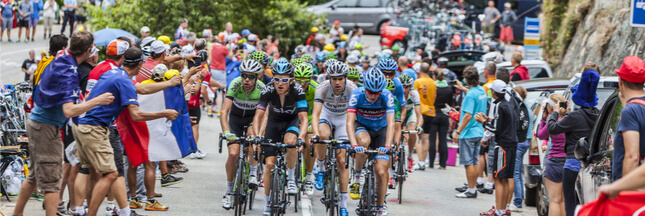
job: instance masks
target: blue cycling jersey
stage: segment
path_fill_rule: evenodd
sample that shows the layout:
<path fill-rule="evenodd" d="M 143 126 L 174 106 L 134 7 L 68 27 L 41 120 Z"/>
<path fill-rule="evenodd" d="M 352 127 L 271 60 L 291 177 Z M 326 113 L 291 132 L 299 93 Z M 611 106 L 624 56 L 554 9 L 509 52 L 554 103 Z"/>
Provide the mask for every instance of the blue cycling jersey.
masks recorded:
<path fill-rule="evenodd" d="M 364 87 L 359 87 L 352 92 L 349 100 L 348 113 L 356 113 L 358 122 L 371 130 L 379 130 L 387 125 L 386 114 L 394 113 L 394 98 L 389 90 L 383 90 L 378 99 L 373 103 L 368 100 L 366 96 L 366 91 Z"/>
<path fill-rule="evenodd" d="M 394 78 L 393 81 L 395 85 L 394 95 L 398 100 L 401 104 L 401 107 L 405 107 L 406 105 L 406 101 L 404 97 L 404 90 L 402 84 L 398 78 Z"/>

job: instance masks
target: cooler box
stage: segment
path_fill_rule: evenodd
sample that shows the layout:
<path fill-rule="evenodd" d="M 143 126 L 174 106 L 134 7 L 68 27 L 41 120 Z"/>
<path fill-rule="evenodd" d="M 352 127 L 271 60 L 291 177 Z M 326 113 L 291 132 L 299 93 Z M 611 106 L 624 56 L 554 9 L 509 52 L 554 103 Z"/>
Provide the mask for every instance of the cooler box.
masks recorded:
<path fill-rule="evenodd" d="M 446 164 L 449 166 L 454 166 L 456 165 L 458 150 L 458 145 L 454 144 L 451 142 L 449 143 L 448 144 L 448 153 L 447 160 Z"/>

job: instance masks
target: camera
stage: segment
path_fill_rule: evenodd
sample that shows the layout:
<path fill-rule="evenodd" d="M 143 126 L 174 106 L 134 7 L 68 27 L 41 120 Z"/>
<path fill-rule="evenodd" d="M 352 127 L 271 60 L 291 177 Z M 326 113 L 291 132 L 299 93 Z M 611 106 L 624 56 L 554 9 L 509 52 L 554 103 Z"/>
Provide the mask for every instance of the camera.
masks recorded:
<path fill-rule="evenodd" d="M 561 101 L 560 100 L 559 105 L 561 108 L 565 108 L 566 109 L 567 108 L 567 104 L 569 104 L 565 101 Z"/>

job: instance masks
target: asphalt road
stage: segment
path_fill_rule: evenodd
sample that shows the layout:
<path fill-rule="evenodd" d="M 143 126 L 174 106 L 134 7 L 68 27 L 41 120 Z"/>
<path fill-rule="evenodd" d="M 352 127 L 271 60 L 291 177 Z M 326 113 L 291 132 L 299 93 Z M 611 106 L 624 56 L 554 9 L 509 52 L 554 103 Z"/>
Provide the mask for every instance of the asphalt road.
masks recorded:
<path fill-rule="evenodd" d="M 182 183 L 167 187 L 161 187 L 158 181 L 156 187 L 156 192 L 163 194 L 163 198 L 158 199 L 161 203 L 170 207 L 168 212 L 153 212 L 137 210 L 139 214 L 154 215 L 230 215 L 234 213 L 221 208 L 220 199 L 224 195 L 226 184 L 224 166 L 227 154 L 225 149 L 222 154 L 217 153 L 217 145 L 218 135 L 221 130 L 218 118 L 208 118 L 204 112 L 200 130 L 199 148 L 210 154 L 204 159 L 183 159 L 190 171 L 184 174 L 176 174 L 185 178 Z M 478 215 L 479 212 L 487 210 L 494 204 L 494 195 L 480 194 L 477 199 L 459 199 L 454 196 L 456 192 L 454 188 L 462 185 L 465 180 L 465 174 L 462 166 L 454 166 L 444 170 L 430 170 L 414 172 L 410 174 L 403 190 L 403 204 L 398 204 L 396 198 L 396 190 L 387 198 L 390 215 L 418 215 L 422 213 L 426 215 Z M 14 83 L 21 81 L 24 75 L 20 70 L 20 66 L 31 48 L 37 51 L 47 49 L 47 41 L 37 37 L 36 42 L 13 44 L 4 43 L 0 44 L 0 79 L 3 84 Z M 294 213 L 294 206 L 290 206 L 287 215 L 324 215 L 325 210 L 320 201 L 320 192 L 316 192 L 313 197 L 304 196 L 301 209 L 298 213 Z M 40 201 L 30 199 L 25 212 L 27 216 L 44 214 Z M 262 207 L 264 200 L 262 187 L 255 199 L 254 210 L 247 211 L 247 215 L 261 215 Z M 364 36 L 365 45 L 369 46 L 365 52 L 372 53 L 378 50 L 378 36 Z M 11 215 L 15 202 L 10 203 L 5 200 L 0 200 L 0 213 L 4 215 Z M 514 213 L 514 215 L 537 215 L 534 207 L 525 207 L 523 213 Z M 350 199 L 348 203 L 350 215 L 355 215 L 354 208 L 357 202 Z M 13 38 L 17 38 L 17 32 L 12 30 Z M 41 35 L 43 29 L 39 29 L 37 35 Z M 55 26 L 53 31 L 58 31 L 59 26 Z"/>

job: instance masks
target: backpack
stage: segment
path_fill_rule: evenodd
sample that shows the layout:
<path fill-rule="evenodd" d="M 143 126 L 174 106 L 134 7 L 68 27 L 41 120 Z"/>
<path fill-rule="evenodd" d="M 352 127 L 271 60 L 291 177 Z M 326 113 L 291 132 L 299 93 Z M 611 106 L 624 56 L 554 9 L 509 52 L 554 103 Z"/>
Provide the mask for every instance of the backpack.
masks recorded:
<path fill-rule="evenodd" d="M 525 142 L 527 139 L 528 128 L 530 123 L 530 116 L 529 111 L 526 105 L 524 104 L 515 91 L 511 90 L 510 95 L 512 99 L 510 101 L 514 108 L 518 117 L 519 121 L 517 125 L 517 139 L 518 143 Z"/>

